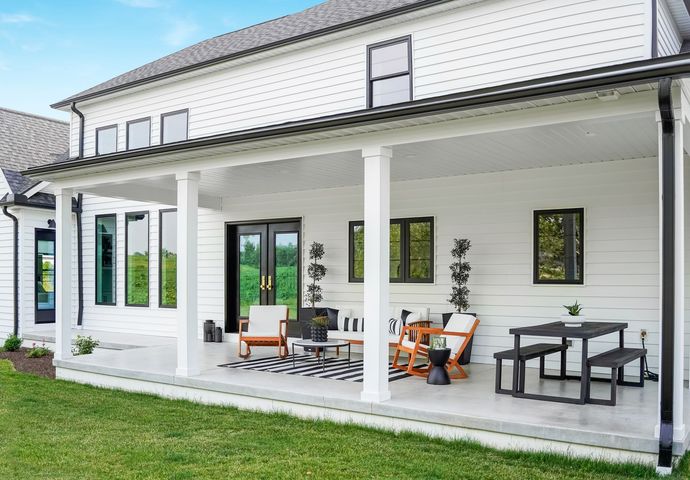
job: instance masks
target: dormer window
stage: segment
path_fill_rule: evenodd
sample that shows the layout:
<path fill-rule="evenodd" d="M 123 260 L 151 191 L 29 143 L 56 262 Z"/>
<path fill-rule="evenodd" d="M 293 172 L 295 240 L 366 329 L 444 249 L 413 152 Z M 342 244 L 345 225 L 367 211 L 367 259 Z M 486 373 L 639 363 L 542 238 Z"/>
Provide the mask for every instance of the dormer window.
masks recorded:
<path fill-rule="evenodd" d="M 110 125 L 112 126 L 101 127 L 96 129 L 96 155 L 100 155 L 112 153 L 117 151 L 117 125 Z"/>
<path fill-rule="evenodd" d="M 409 36 L 372 45 L 368 47 L 368 104 L 369 108 L 410 101 L 412 88 L 411 61 L 411 39 Z"/>
<path fill-rule="evenodd" d="M 179 111 L 167 113 L 161 115 L 161 144 L 165 144 L 170 143 L 187 140 L 188 138 L 188 109 Z"/>

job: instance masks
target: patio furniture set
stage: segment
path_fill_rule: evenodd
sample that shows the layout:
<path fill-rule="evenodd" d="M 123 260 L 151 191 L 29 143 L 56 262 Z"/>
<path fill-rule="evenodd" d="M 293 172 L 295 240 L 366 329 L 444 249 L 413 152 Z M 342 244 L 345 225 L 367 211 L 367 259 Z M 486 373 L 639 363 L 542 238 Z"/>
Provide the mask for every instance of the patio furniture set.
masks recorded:
<path fill-rule="evenodd" d="M 615 405 L 617 385 L 644 387 L 644 363 L 647 351 L 643 348 L 627 348 L 624 344 L 624 330 L 628 327 L 627 323 L 587 322 L 574 326 L 559 321 L 535 326 L 513 328 L 508 332 L 514 336 L 514 348 L 494 353 L 496 368 L 495 392 L 521 398 L 576 404 Z M 426 377 L 429 384 L 442 385 L 450 383 L 450 379 L 462 379 L 468 376 L 463 367 L 463 355 L 470 345 L 480 321 L 472 314 L 453 314 L 443 328 L 431 327 L 429 321 L 420 315 L 409 316 L 411 312 L 402 309 L 402 315 L 410 318 L 410 324 L 402 323 L 395 341 L 388 342 L 395 350 L 392 367 L 414 376 Z M 241 358 L 249 358 L 252 346 L 277 346 L 280 359 L 289 356 L 287 336 L 288 306 L 250 306 L 249 318 L 240 322 L 239 340 Z M 351 344 L 363 344 L 363 319 L 359 322 L 360 330 L 353 323 L 348 330 L 349 318 L 337 317 L 339 311 L 335 310 L 336 322 L 340 327 L 334 337 L 322 342 L 305 339 L 292 341 L 292 359 L 295 364 L 295 346 L 314 352 L 316 360 L 325 372 L 327 364 L 326 350 L 335 348 L 338 356 L 341 348 L 348 348 L 348 366 L 350 362 Z M 559 381 L 576 380 L 580 382 L 579 397 L 567 397 L 526 392 L 526 361 L 539 359 L 539 378 Z M 588 340 L 615 333 L 619 336 L 619 346 L 606 352 L 589 357 Z M 566 367 L 569 339 L 582 340 L 580 375 L 567 374 Z M 611 382 L 611 391 L 608 399 L 591 398 L 591 381 Z M 624 380 L 624 367 L 637 360 L 641 361 L 639 381 L 629 382 Z M 546 374 L 545 357 L 559 353 L 560 367 L 558 374 Z M 523 346 L 521 340 L 523 336 L 559 338 L 561 343 L 539 343 Z M 513 367 L 511 388 L 503 388 L 503 365 L 504 361 L 512 361 Z M 593 377 L 591 371 L 595 366 L 610 369 L 610 378 Z M 437 336 L 445 340 L 446 348 L 436 349 L 430 347 L 430 336 Z M 407 363 L 401 363 L 401 354 L 407 354 Z M 427 361 L 419 364 L 420 359 Z"/>

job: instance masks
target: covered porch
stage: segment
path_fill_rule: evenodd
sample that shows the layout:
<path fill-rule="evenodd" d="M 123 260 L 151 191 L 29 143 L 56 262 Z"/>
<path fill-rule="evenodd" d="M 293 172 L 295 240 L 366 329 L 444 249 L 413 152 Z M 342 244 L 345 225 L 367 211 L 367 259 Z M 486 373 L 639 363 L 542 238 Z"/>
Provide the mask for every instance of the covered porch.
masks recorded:
<path fill-rule="evenodd" d="M 383 118 L 301 130 L 251 132 L 215 143 L 202 139 L 181 150 L 170 144 L 147 152 L 125 152 L 91 162 L 86 159 L 60 171 L 40 175 L 54 183 L 57 202 L 57 294 L 56 361 L 59 377 L 96 384 L 262 410 L 284 410 L 297 415 L 348 421 L 474 440 L 506 448 L 527 448 L 650 462 L 658 457 L 660 441 L 668 454 L 682 455 L 689 441 L 684 421 L 688 392 L 685 386 L 684 155 L 688 138 L 686 99 L 682 80 L 670 88 L 674 108 L 660 113 L 657 81 L 620 85 L 602 80 L 598 87 L 529 92 L 508 101 L 509 92 L 497 92 L 495 101 L 459 97 L 457 106 L 440 111 L 430 104 L 419 110 Z M 300 217 L 302 221 L 302 259 L 310 241 L 323 241 L 329 249 L 331 274 L 324 301 L 328 306 L 359 303 L 367 322 L 363 351 L 363 383 L 224 369 L 217 366 L 237 359 L 235 331 L 226 331 L 230 344 L 210 345 L 199 342 L 202 322 L 211 314 L 227 324 L 224 231 L 226 223 Z M 177 210 L 177 271 L 176 344 L 71 358 L 72 272 L 71 198 L 75 192 L 176 206 Z M 641 330 L 647 331 L 650 368 L 661 373 L 661 386 L 650 382 L 642 389 L 621 388 L 616 407 L 553 404 L 494 394 L 493 353 L 513 346 L 508 329 L 556 320 L 562 302 L 577 298 L 590 307 L 590 321 L 627 321 L 626 344 L 638 345 Z M 426 385 L 421 378 L 408 378 L 389 383 L 387 332 L 390 305 L 429 306 L 433 323 L 441 324 L 441 314 L 448 311 L 448 246 L 457 235 L 473 239 L 474 248 L 471 304 L 482 322 L 477 332 L 469 378 L 441 388 Z M 531 280 L 533 210 L 584 206 L 587 210 L 585 285 L 534 285 Z M 389 283 L 389 225 L 391 218 L 433 215 L 436 222 L 433 283 L 413 286 Z M 355 284 L 347 279 L 347 220 L 364 220 L 364 283 Z M 528 374 L 528 386 L 544 393 L 564 394 L 579 386 L 575 383 L 541 380 Z M 590 346 L 592 354 L 607 350 L 613 342 L 609 338 Z M 579 371 L 577 342 L 567 370 Z M 593 390 L 606 392 L 609 386 L 594 384 Z M 134 308 L 131 317 L 146 318 Z M 668 127 L 674 134 L 669 147 Z"/>

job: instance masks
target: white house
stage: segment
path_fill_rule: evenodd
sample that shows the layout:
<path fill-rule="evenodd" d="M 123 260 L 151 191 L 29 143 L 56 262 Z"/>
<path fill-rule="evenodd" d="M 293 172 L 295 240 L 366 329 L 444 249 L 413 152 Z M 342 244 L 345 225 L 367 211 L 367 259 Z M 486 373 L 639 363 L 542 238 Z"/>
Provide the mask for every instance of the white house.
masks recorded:
<path fill-rule="evenodd" d="M 684 157 L 688 142 L 690 56 L 683 53 L 690 34 L 690 14 L 682 0 L 411 0 L 377 1 L 331 0 L 302 12 L 210 39 L 123 74 L 52 105 L 71 114 L 69 159 L 23 172 L 32 179 L 49 182 L 56 199 L 57 255 L 56 365 L 62 378 L 250 407 L 272 409 L 477 439 L 485 443 L 649 460 L 653 455 L 662 470 L 688 448 L 685 337 Z M 295 316 L 306 282 L 306 251 L 313 240 L 325 245 L 324 305 L 357 308 L 374 327 L 365 330 L 363 385 L 321 379 L 316 393 L 301 379 L 279 384 L 268 374 L 239 375 L 215 367 L 211 346 L 198 343 L 204 319 L 216 320 L 232 340 L 249 303 L 287 303 Z M 538 401 L 496 395 L 493 391 L 493 354 L 514 345 L 509 329 L 557 320 L 564 305 L 578 299 L 591 322 L 626 322 L 625 343 L 637 347 L 644 330 L 650 370 L 662 373 L 659 386 L 623 390 L 619 406 L 580 405 L 554 410 Z M 387 337 L 389 306 L 429 308 L 435 324 L 449 311 L 451 245 L 455 237 L 471 239 L 470 309 L 482 320 L 474 339 L 470 380 L 454 382 L 451 391 L 478 409 L 469 412 L 414 377 L 389 385 Z M 89 330 L 177 337 L 168 357 L 154 349 L 70 359 L 69 344 L 80 307 Z M 571 242 L 572 255 L 557 259 L 555 272 L 538 239 L 547 234 L 540 225 L 556 218 L 572 227 L 558 242 Z M 81 193 L 83 301 L 78 300 L 74 198 Z M 581 343 L 569 347 L 568 370 L 580 371 Z M 591 354 L 609 350 L 617 340 L 605 336 L 589 344 Z M 279 262 L 279 247 L 296 256 L 298 269 Z M 242 268 L 254 280 L 244 293 L 238 281 Z M 411 398 L 424 392 L 425 404 Z M 234 342 L 222 351 L 236 353 Z"/>

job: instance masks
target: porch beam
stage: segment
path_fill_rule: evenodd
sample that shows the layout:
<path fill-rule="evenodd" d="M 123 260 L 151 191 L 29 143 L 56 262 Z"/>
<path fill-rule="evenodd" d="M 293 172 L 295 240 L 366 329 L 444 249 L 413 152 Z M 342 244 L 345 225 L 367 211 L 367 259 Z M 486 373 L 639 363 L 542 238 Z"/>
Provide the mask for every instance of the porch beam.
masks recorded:
<path fill-rule="evenodd" d="M 198 344 L 198 274 L 197 269 L 198 247 L 198 202 L 199 172 L 188 172 L 176 175 L 177 187 L 177 306 L 176 310 L 177 318 L 177 361 L 176 376 L 193 376 L 200 374 Z"/>
<path fill-rule="evenodd" d="M 364 165 L 364 314 L 365 323 L 363 352 L 364 356 L 364 367 L 363 386 L 361 397 L 363 401 L 380 402 L 390 399 L 390 393 L 388 385 L 388 338 L 386 333 L 389 305 L 389 255 L 390 219 L 390 165 L 392 150 L 388 147 L 370 147 L 362 150 Z"/>
<path fill-rule="evenodd" d="M 122 162 L 105 171 L 97 171 L 97 167 L 83 166 L 77 175 L 71 176 L 69 172 L 50 175 L 50 179 L 63 186 L 82 189 L 110 183 L 134 181 L 189 170 L 199 171 L 291 159 L 301 157 L 318 156 L 360 150 L 363 146 L 396 145 L 491 133 L 581 121 L 632 115 L 653 115 L 657 110 L 656 91 L 622 95 L 618 100 L 606 102 L 596 99 L 519 110 L 456 120 L 451 120 L 424 125 L 411 125 L 372 133 L 357 133 L 356 128 L 350 128 L 347 135 L 320 140 L 306 140 L 300 143 L 287 143 L 282 145 L 235 151 L 239 146 L 211 147 L 203 154 L 196 152 L 194 158 L 184 159 L 178 152 L 174 166 L 170 164 L 170 154 L 150 160 L 164 163 L 141 165 L 130 164 L 127 168 Z M 103 164 L 99 169 L 108 168 Z"/>
<path fill-rule="evenodd" d="M 174 189 L 169 189 L 153 187 L 142 182 L 133 182 L 126 184 L 112 185 L 103 185 L 83 190 L 87 193 L 104 197 L 119 198 L 126 200 L 130 200 L 174 206 L 177 202 L 177 191 Z M 216 210 L 220 210 L 222 205 L 222 198 L 209 195 L 198 194 L 199 207 Z M 175 186 L 175 180 L 171 180 L 172 186 Z"/>
<path fill-rule="evenodd" d="M 71 349 L 72 288 L 72 189 L 55 189 L 56 212 L 55 279 L 55 300 L 56 304 L 55 319 L 56 336 L 54 358 L 58 360 L 63 360 L 72 356 Z"/>

